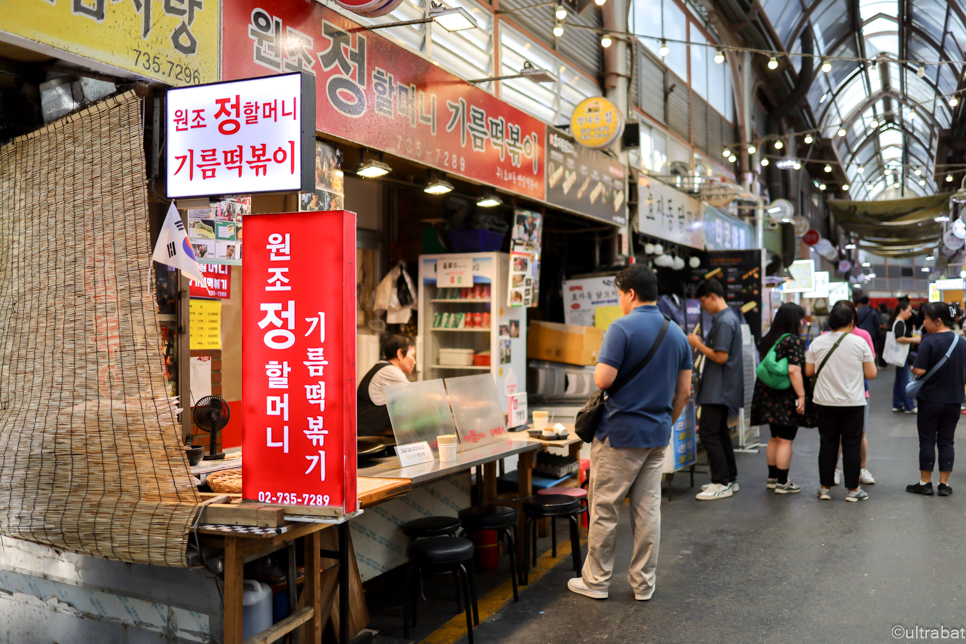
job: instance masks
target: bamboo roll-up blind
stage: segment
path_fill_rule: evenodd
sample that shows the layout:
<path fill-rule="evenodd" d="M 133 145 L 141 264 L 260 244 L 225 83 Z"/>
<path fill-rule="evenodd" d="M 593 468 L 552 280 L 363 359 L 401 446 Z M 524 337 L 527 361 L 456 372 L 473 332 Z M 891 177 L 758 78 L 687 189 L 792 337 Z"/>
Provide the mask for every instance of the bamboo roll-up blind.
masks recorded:
<path fill-rule="evenodd" d="M 175 404 L 166 387 L 159 326 L 154 299 L 140 100 L 131 92 L 105 100 L 0 147 L 0 534 L 77 552 L 130 562 L 185 567 L 186 538 L 199 501 L 181 445 Z"/>

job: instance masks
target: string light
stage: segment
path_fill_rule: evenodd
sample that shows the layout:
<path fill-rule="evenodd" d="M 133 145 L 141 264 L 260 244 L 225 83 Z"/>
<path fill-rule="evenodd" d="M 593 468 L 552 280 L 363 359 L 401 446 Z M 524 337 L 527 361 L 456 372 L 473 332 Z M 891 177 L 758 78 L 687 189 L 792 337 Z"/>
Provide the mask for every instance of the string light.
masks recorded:
<path fill-rule="evenodd" d="M 796 170 L 800 170 L 801 168 L 802 167 L 800 162 L 796 161 L 793 165 L 794 169 Z"/>
<path fill-rule="evenodd" d="M 950 107 L 956 107 L 959 103 L 959 102 L 958 98 L 954 95 L 949 99 L 949 103 Z"/>
<path fill-rule="evenodd" d="M 909 116 L 910 120 L 914 120 L 916 118 L 917 114 L 917 112 L 913 109 L 911 109 L 910 112 Z"/>
<path fill-rule="evenodd" d="M 731 153 L 730 149 L 726 148 L 724 150 L 724 155 L 726 158 L 730 158 L 731 154 Z"/>
<path fill-rule="evenodd" d="M 814 140 L 811 134 L 807 134 L 804 138 L 804 143 L 807 144 L 811 144 Z"/>
<path fill-rule="evenodd" d="M 561 21 L 567 18 L 567 11 L 563 4 L 556 4 L 555 15 L 558 21 Z"/>
<path fill-rule="evenodd" d="M 757 148 L 753 145 L 749 145 L 748 150 L 747 148 L 748 154 L 755 154 L 757 150 Z"/>
<path fill-rule="evenodd" d="M 857 171 L 859 174 L 863 174 L 865 171 L 864 165 L 859 165 L 857 169 Z"/>
<path fill-rule="evenodd" d="M 951 182 L 953 181 L 953 177 L 951 174 L 947 174 L 946 178 L 946 182 Z"/>
<path fill-rule="evenodd" d="M 778 68 L 779 64 L 777 58 L 773 57 L 771 57 L 767 65 L 770 70 L 774 70 Z"/>
<path fill-rule="evenodd" d="M 606 0 L 594 0 L 596 5 L 600 7 L 601 7 L 605 4 Z"/>
<path fill-rule="evenodd" d="M 824 171 L 827 173 L 831 173 L 832 171 L 832 166 L 828 164 L 826 164 L 824 168 Z"/>
<path fill-rule="evenodd" d="M 879 123 L 878 122 L 874 117 L 870 122 L 870 127 L 874 129 L 878 127 Z"/>
<path fill-rule="evenodd" d="M 558 38 L 563 36 L 564 30 L 562 23 L 557 22 L 553 29 L 553 35 Z"/>
<path fill-rule="evenodd" d="M 826 184 L 822 183 L 818 186 L 821 191 L 825 191 L 827 187 Z"/>
<path fill-rule="evenodd" d="M 848 192 L 850 189 L 850 185 L 847 183 L 842 186 L 843 191 Z"/>
<path fill-rule="evenodd" d="M 725 56 L 724 52 L 720 49 L 718 49 L 714 57 L 714 62 L 717 64 L 722 64 L 725 60 Z"/>
<path fill-rule="evenodd" d="M 840 128 L 837 133 L 838 136 L 841 137 L 845 137 L 846 135 L 846 131 L 844 128 Z"/>
<path fill-rule="evenodd" d="M 921 176 L 922 172 L 922 170 L 921 169 L 917 167 L 914 172 L 916 176 Z"/>
<path fill-rule="evenodd" d="M 661 57 L 666 57 L 669 53 L 669 49 L 667 45 L 667 41 L 662 39 L 658 52 Z"/>
<path fill-rule="evenodd" d="M 920 64 L 917 71 L 917 76 L 920 78 L 924 78 L 926 73 L 925 67 L 924 64 L 920 63 Z"/>
<path fill-rule="evenodd" d="M 780 140 L 776 140 L 774 144 L 774 148 L 779 150 L 783 148 L 784 146 L 783 142 Z"/>
<path fill-rule="evenodd" d="M 919 183 L 920 186 L 925 186 L 926 182 L 924 179 L 920 179 L 918 183 Z"/>
<path fill-rule="evenodd" d="M 831 71 L 832 67 L 831 63 L 828 59 L 824 59 L 824 61 L 821 67 L 822 71 L 826 73 L 828 73 Z"/>
<path fill-rule="evenodd" d="M 603 48 L 609 48 L 612 44 L 612 38 L 608 34 L 604 34 L 601 39 L 600 43 Z"/>
<path fill-rule="evenodd" d="M 769 165 L 770 161 L 766 158 L 762 158 L 760 164 L 760 165 L 764 167 Z"/>

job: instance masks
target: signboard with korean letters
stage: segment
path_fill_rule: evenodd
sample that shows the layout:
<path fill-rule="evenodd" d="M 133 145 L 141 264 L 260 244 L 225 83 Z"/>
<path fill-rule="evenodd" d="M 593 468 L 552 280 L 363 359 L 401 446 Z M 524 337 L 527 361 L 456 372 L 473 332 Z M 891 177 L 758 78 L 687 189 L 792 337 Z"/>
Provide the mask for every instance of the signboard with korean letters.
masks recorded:
<path fill-rule="evenodd" d="M 243 444 L 243 498 L 293 507 L 292 514 L 342 514 L 356 510 L 355 316 L 356 312 L 355 270 L 350 261 L 355 257 L 355 214 L 345 211 L 321 211 L 250 216 L 246 218 L 247 252 L 243 267 L 242 360 Z"/>
<path fill-rule="evenodd" d="M 243 194 L 312 191 L 315 186 L 315 78 L 312 74 L 294 73 L 168 90 L 166 97 L 166 172 L 167 194 L 169 198 Z"/>

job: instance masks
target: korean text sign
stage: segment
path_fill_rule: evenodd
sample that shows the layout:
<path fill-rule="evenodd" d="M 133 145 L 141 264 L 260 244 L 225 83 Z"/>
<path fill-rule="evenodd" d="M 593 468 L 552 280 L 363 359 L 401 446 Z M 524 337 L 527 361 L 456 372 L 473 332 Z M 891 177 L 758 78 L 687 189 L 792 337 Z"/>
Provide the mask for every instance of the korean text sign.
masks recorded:
<path fill-rule="evenodd" d="M 190 298 L 206 298 L 231 299 L 231 266 L 211 264 L 198 264 L 206 281 L 206 286 L 190 280 Z"/>
<path fill-rule="evenodd" d="M 315 105 L 314 78 L 310 74 L 290 74 L 170 90 L 167 94 L 166 131 L 167 194 L 169 198 L 216 195 L 309 191 L 314 189 L 315 127 Z"/>
<path fill-rule="evenodd" d="M 543 200 L 545 195 L 545 124 L 449 73 L 429 61 L 352 22 L 317 3 L 271 3 L 260 0 L 241 0 L 225 5 L 223 20 L 223 76 L 228 79 L 298 70 L 316 76 L 317 129 L 331 135 L 515 193 Z"/>
<path fill-rule="evenodd" d="M 219 0 L 134 0 L 127 2 L 112 0 L 5 0 L 1 11 L 0 30 L 20 37 L 175 86 L 206 83 L 218 80 L 219 26 Z"/>
<path fill-rule="evenodd" d="M 243 265 L 242 362 L 242 392 L 243 498 L 281 505 L 323 506 L 354 511 L 356 506 L 355 281 L 355 214 L 344 211 L 320 211 L 250 216 L 246 218 L 246 257 Z"/>

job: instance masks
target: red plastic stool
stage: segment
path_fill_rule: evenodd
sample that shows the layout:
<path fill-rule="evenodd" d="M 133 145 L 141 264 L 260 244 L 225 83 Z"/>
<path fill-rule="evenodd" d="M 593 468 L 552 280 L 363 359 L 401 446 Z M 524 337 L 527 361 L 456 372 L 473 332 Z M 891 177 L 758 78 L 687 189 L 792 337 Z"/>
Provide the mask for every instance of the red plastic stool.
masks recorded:
<path fill-rule="evenodd" d="M 588 518 L 589 514 L 589 508 L 587 498 L 587 490 L 579 487 L 554 487 L 552 488 L 541 489 L 536 492 L 537 495 L 561 495 L 571 497 L 576 499 L 584 506 L 585 510 L 581 519 L 581 524 L 584 528 L 589 526 Z"/>
<path fill-rule="evenodd" d="M 590 459 L 580 459 L 579 466 L 580 482 L 580 486 L 586 490 L 589 482 L 590 467 L 591 465 Z"/>

